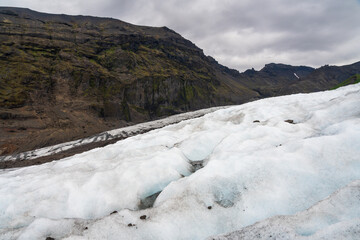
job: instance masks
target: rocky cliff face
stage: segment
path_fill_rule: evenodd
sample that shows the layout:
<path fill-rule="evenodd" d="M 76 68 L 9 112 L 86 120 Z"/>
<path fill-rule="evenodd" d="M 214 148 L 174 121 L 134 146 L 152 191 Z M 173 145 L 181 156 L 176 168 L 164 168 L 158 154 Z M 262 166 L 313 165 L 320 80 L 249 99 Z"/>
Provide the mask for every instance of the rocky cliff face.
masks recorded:
<path fill-rule="evenodd" d="M 0 7 L 0 155 L 20 152 L 89 136 L 103 131 L 178 113 L 208 107 L 243 103 L 254 99 L 291 93 L 328 89 L 359 71 L 359 64 L 351 68 L 324 67 L 316 70 L 308 67 L 296 67 L 280 64 L 268 64 L 261 71 L 249 70 L 242 73 L 218 64 L 213 58 L 204 55 L 202 50 L 175 32 L 165 27 L 155 27 L 137 26 L 114 19 L 83 16 L 56 15 L 36 12 L 28 9 Z"/>
<path fill-rule="evenodd" d="M 308 92 L 306 93 L 317 91 L 321 91 L 331 89 L 334 87 L 350 78 L 356 77 L 360 72 L 360 61 L 352 64 L 343 66 L 330 66 L 326 65 L 315 70 L 310 74 L 305 77 L 299 81 L 295 83 L 288 85 L 280 94 L 288 93 L 303 92 Z M 344 85 L 351 83 L 349 81 L 348 83 L 344 83 Z"/>
<path fill-rule="evenodd" d="M 0 131 L 0 153 L 6 154 L 15 151 L 22 151 L 83 137 L 106 130 L 136 122 L 140 122 L 185 111 L 220 105 L 240 103 L 259 97 L 257 93 L 237 82 L 235 78 L 224 71 L 216 61 L 204 55 L 202 51 L 192 43 L 166 27 L 158 28 L 132 25 L 115 19 L 80 16 L 54 15 L 35 12 L 27 9 L 13 8 L 0 8 L 0 116 L 1 120 Z"/>
<path fill-rule="evenodd" d="M 283 89 L 292 84 L 298 84 L 301 79 L 305 78 L 311 74 L 315 69 L 310 67 L 302 66 L 293 66 L 282 64 L 268 63 L 265 67 L 259 71 L 252 70 L 248 70 L 243 73 L 239 74 L 238 80 L 248 87 L 255 90 L 263 97 L 267 97 L 281 95 L 287 94 L 279 91 L 284 91 Z"/>
<path fill-rule="evenodd" d="M 243 73 L 239 73 L 237 77 L 238 81 L 249 88 L 258 92 L 261 97 L 266 97 L 277 96 L 296 93 L 307 93 L 317 91 L 321 91 L 330 89 L 349 78 L 354 76 L 360 72 L 360 61 L 352 64 L 343 66 L 330 66 L 326 65 L 317 69 L 304 66 L 293 66 L 282 64 L 275 64 L 273 63 L 265 65 L 265 67 L 259 71 L 252 70 L 248 70 Z"/>

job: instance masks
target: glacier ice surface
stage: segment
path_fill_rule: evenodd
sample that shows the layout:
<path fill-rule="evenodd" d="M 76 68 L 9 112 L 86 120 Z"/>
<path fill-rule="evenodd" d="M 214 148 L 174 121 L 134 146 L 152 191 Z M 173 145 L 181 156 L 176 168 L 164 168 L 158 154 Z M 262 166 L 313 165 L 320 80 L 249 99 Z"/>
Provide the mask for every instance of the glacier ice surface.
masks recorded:
<path fill-rule="evenodd" d="M 359 84 L 330 91 L 308 94 L 301 94 L 265 99 L 216 111 L 199 118 L 184 121 L 119 141 L 114 144 L 99 148 L 57 161 L 35 166 L 0 171 L 0 239 L 36 239 L 48 237 L 74 239 L 203 239 L 209 236 L 238 230 L 260 221 L 280 215 L 297 216 L 338 190 L 360 178 L 360 88 Z M 315 210 L 311 220 L 290 229 L 295 236 L 326 236 L 326 229 L 339 233 L 342 225 L 350 229 L 359 229 L 359 211 L 351 211 L 332 215 Z M 161 191 L 152 208 L 141 209 L 141 200 Z M 360 209 L 359 199 L 340 202 L 339 208 Z M 193 173 L 192 161 L 204 161 L 204 167 Z M 145 214 L 147 219 L 140 219 Z"/>

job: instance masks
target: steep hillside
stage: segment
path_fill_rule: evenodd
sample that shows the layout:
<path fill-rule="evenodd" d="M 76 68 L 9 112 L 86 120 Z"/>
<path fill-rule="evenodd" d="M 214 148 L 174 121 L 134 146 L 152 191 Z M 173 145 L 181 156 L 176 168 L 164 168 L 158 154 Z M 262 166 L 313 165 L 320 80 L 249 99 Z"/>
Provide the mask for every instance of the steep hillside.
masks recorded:
<path fill-rule="evenodd" d="M 336 85 L 333 89 L 337 89 L 337 88 L 353 84 L 359 83 L 360 81 L 360 74 L 356 74 L 354 75 L 342 82 Z"/>
<path fill-rule="evenodd" d="M 213 58 L 205 55 L 197 46 L 166 27 L 150 27 L 133 25 L 116 19 L 85 16 L 72 16 L 40 13 L 28 9 L 0 7 L 0 155 L 16 153 L 90 136 L 104 131 L 192 110 L 216 106 L 238 104 L 261 98 L 301 92 L 309 92 L 330 89 L 353 75 L 360 73 L 360 62 L 344 67 L 327 66 L 317 69 L 304 66 L 297 67 L 283 64 L 267 64 L 261 71 L 249 70 L 242 73 L 221 65 Z"/>
<path fill-rule="evenodd" d="M 326 65 L 317 69 L 304 66 L 293 66 L 282 64 L 275 64 L 273 63 L 265 65 L 265 67 L 259 71 L 252 70 L 248 70 L 243 73 L 239 73 L 237 76 L 238 82 L 245 85 L 249 88 L 258 92 L 261 97 L 266 97 L 277 96 L 296 93 L 306 93 L 331 89 L 347 79 L 355 75 L 360 73 L 360 61 L 352 64 L 343 66 L 332 66 Z"/>
<path fill-rule="evenodd" d="M 343 66 L 329 66 L 327 65 L 317 69 L 297 84 L 288 87 L 293 91 L 297 91 L 301 90 L 303 92 L 320 91 L 328 89 L 331 89 L 342 82 L 351 77 L 355 75 L 360 73 L 360 61 L 352 64 Z"/>
<path fill-rule="evenodd" d="M 304 66 L 295 66 L 280 64 L 270 63 L 272 64 L 267 64 L 264 68 L 259 71 L 256 71 L 252 69 L 240 74 L 238 78 L 240 82 L 244 84 L 250 88 L 256 90 L 262 97 L 266 97 L 280 95 L 284 94 L 279 92 L 283 89 L 292 84 L 298 84 L 299 80 L 308 76 L 316 69 Z"/>
<path fill-rule="evenodd" d="M 0 8 L 0 154 L 23 151 L 87 136 L 106 130 L 136 122 L 141 122 L 176 113 L 207 107 L 240 103 L 259 97 L 257 93 L 245 87 L 238 82 L 211 58 L 204 55 L 202 51 L 192 43 L 166 27 L 158 28 L 132 25 L 115 19 L 80 16 L 55 15 L 35 12 L 28 9 L 12 8 Z"/>

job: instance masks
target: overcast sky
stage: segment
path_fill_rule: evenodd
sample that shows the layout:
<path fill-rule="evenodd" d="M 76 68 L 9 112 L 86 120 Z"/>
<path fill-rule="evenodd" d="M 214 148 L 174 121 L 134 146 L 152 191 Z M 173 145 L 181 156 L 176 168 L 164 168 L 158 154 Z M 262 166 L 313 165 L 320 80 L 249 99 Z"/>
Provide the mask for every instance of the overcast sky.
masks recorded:
<path fill-rule="evenodd" d="M 115 18 L 138 25 L 161 26 L 166 26 L 174 30 L 203 49 L 205 54 L 212 56 L 221 64 L 243 71 L 249 68 L 261 69 L 265 64 L 271 62 L 318 67 L 326 64 L 335 65 L 349 64 L 360 60 L 360 0 L 60 0 L 0 0 L 1 6 L 11 6 L 24 7 L 43 12 L 56 13 L 89 15 Z"/>

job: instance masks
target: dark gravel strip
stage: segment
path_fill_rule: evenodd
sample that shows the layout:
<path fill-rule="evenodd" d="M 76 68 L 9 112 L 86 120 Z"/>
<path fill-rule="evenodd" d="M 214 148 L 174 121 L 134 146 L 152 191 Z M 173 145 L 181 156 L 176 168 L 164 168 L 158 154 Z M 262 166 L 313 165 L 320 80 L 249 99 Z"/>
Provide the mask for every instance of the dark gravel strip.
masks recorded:
<path fill-rule="evenodd" d="M 94 142 L 69 149 L 61 152 L 46 156 L 32 159 L 20 160 L 15 160 L 0 162 L 0 169 L 4 169 L 13 168 L 23 167 L 35 165 L 39 165 L 45 163 L 57 160 L 75 155 L 96 148 L 103 147 L 107 145 L 115 143 L 120 140 L 139 134 L 145 133 L 155 129 L 146 129 L 146 130 L 132 134 L 125 137 L 120 137 L 109 140 Z"/>

